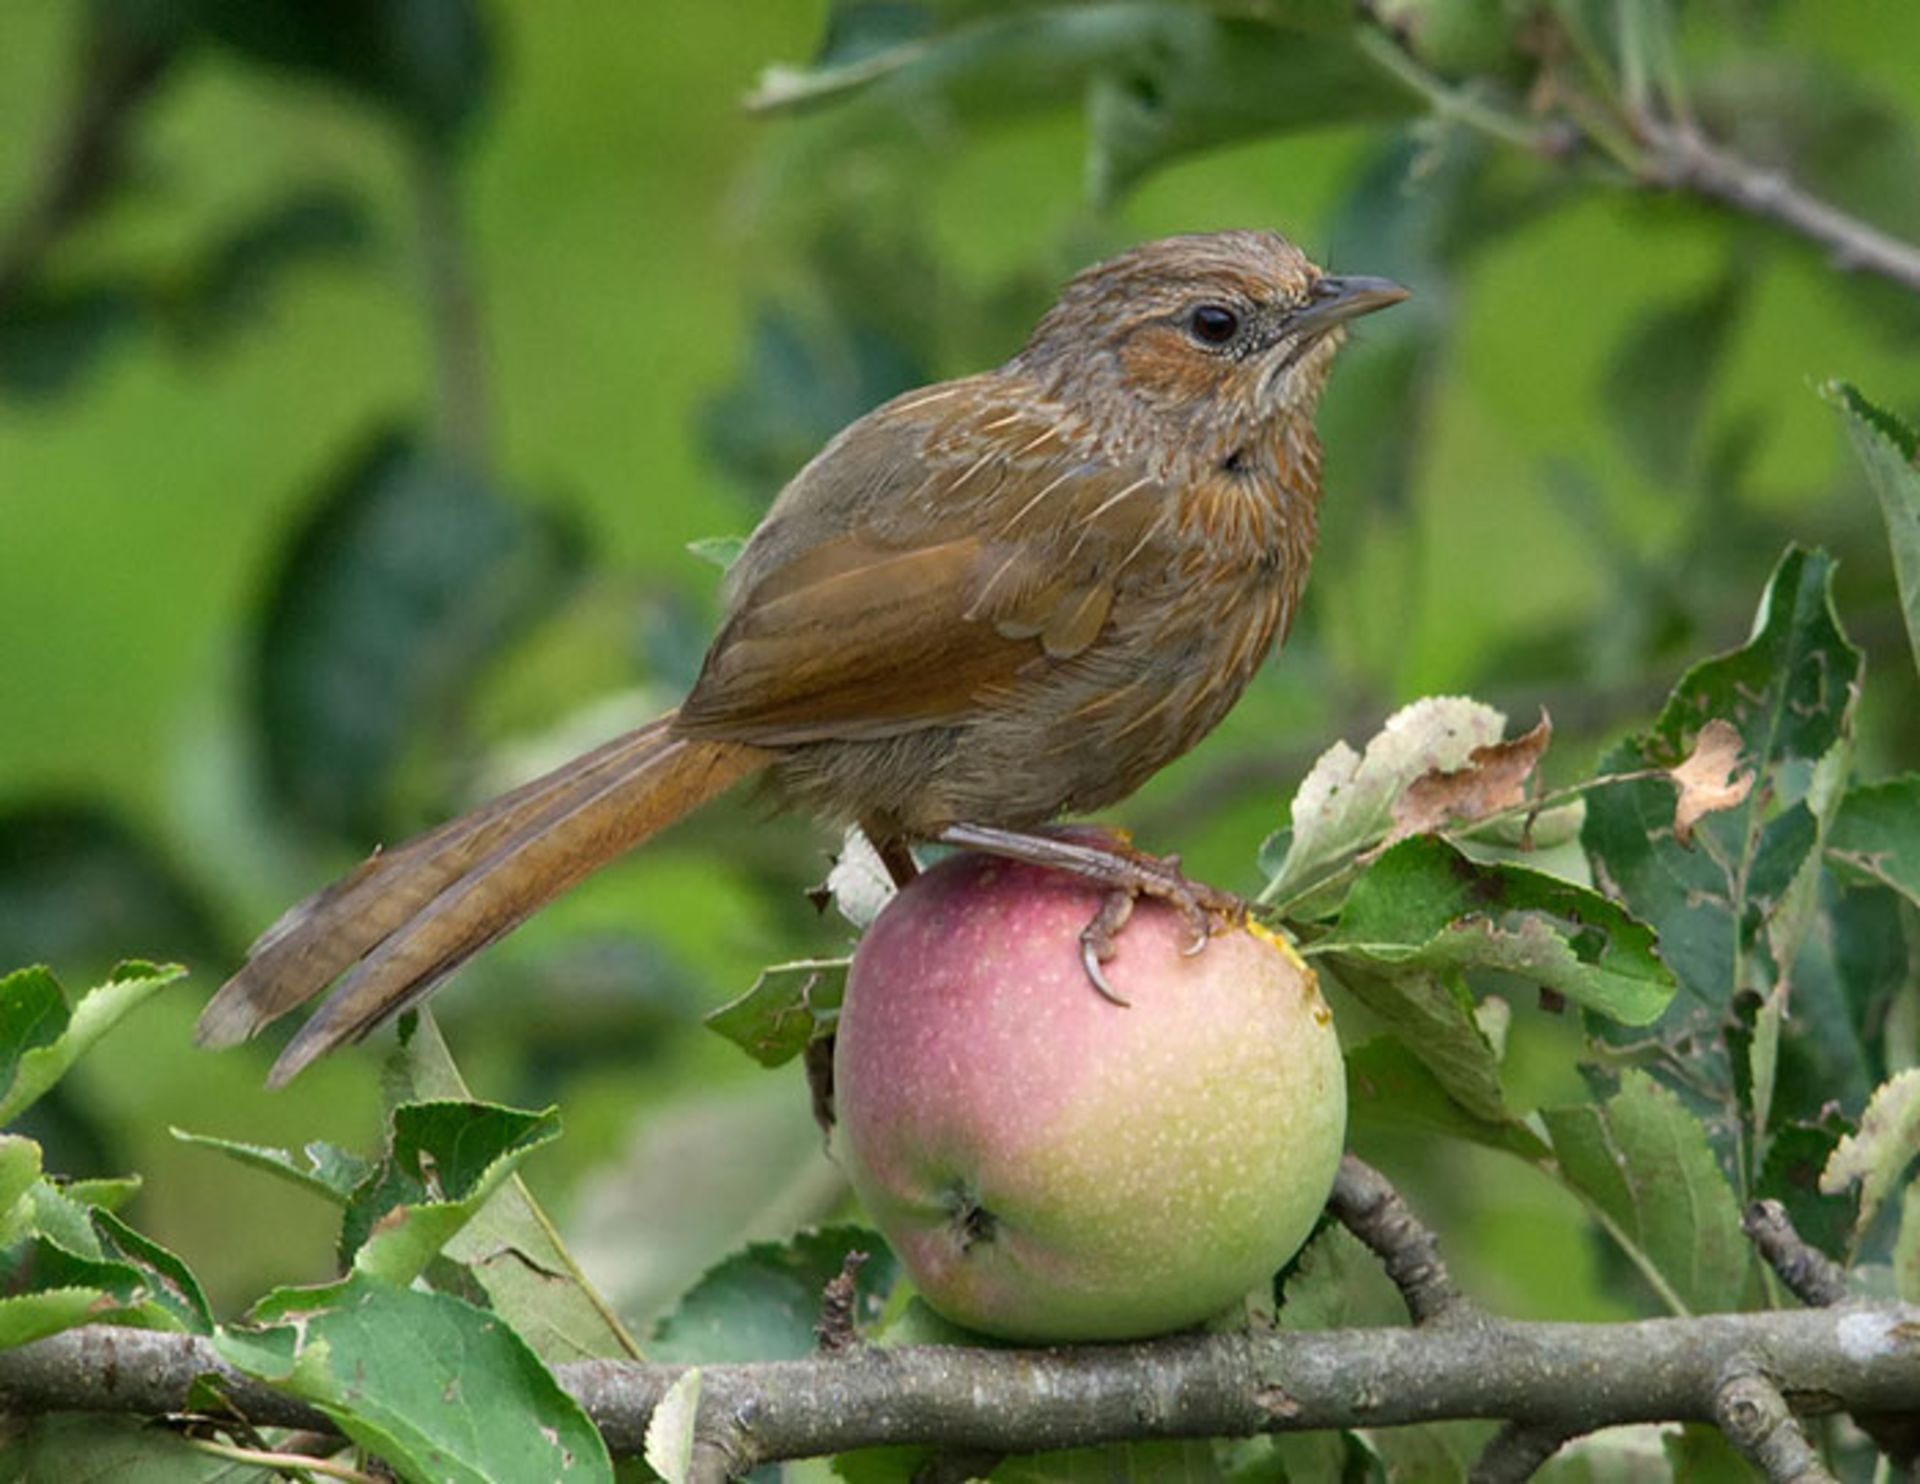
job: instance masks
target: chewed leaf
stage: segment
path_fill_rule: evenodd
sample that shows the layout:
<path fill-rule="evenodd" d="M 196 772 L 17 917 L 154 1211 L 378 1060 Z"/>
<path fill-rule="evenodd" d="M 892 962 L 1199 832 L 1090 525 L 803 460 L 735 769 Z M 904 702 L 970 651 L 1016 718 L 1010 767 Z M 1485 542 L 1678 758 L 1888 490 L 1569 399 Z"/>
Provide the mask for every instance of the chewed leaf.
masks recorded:
<path fill-rule="evenodd" d="M 526 1155 L 560 1135 L 557 1111 L 527 1112 L 483 1103 L 446 1101 L 402 1104 L 393 1110 L 390 1154 L 351 1197 L 343 1222 L 342 1247 L 356 1267 L 396 1283 L 409 1283 L 473 1216 Z"/>
<path fill-rule="evenodd" d="M 1611 1221 L 1616 1235 L 1648 1280 L 1677 1311 L 1706 1312 L 1739 1308 L 1746 1288 L 1750 1259 L 1733 1191 L 1720 1171 L 1704 1129 L 1674 1094 L 1638 1070 L 1624 1072 L 1618 1092 L 1604 1103 L 1543 1110 L 1542 1117 L 1552 1137 L 1555 1156 L 1568 1183 Z"/>
<path fill-rule="evenodd" d="M 11 1074 L 0 1094 L 0 1124 L 12 1120 L 51 1088 L 92 1044 L 141 1003 L 186 975 L 183 967 L 130 962 L 117 968 L 105 983 L 87 992 L 69 1014 L 57 982 L 45 969 L 26 969 L 0 980 L 0 1074 Z"/>
<path fill-rule="evenodd" d="M 1476 749 L 1498 745 L 1506 725 L 1502 713 L 1465 697 L 1438 697 L 1419 700 L 1393 714 L 1361 754 L 1340 741 L 1320 757 L 1298 790 L 1291 806 L 1292 832 L 1287 852 L 1261 897 L 1267 903 L 1286 899 L 1342 858 L 1359 852 L 1384 837 L 1393 824 L 1393 806 L 1409 783 L 1431 773 L 1465 767 Z"/>
<path fill-rule="evenodd" d="M 174 1127 L 168 1132 L 182 1143 L 223 1153 L 240 1163 L 270 1173 L 337 1204 L 344 1204 L 373 1168 L 370 1162 L 321 1140 L 308 1144 L 304 1151 L 305 1161 L 298 1160 L 287 1150 L 193 1133 Z"/>
<path fill-rule="evenodd" d="M 1875 1091 L 1862 1115 L 1857 1132 L 1841 1139 L 1821 1175 L 1819 1187 L 1824 1194 L 1836 1194 L 1857 1180 L 1861 1188 L 1856 1233 L 1865 1233 L 1901 1176 L 1920 1151 L 1920 1068 L 1911 1068 L 1896 1075 Z"/>
<path fill-rule="evenodd" d="M 320 1290 L 276 1290 L 255 1309 L 263 1328 L 222 1327 L 214 1336 L 215 1349 L 228 1364 L 326 1411 L 353 1440 L 389 1462 L 400 1477 L 481 1484 L 481 1480 L 610 1484 L 614 1476 L 604 1441 L 577 1402 L 562 1390 L 523 1339 L 496 1315 L 445 1293 L 397 1286 L 357 1270 L 345 1282 Z"/>
<path fill-rule="evenodd" d="M 799 1055 L 812 1040 L 830 1033 L 838 1018 L 850 959 L 806 960 L 767 968 L 746 994 L 706 1015 L 704 1024 L 737 1045 L 765 1067 L 779 1066 Z"/>
<path fill-rule="evenodd" d="M 1910 774 L 1890 781 L 1853 788 L 1843 796 L 1826 840 L 1828 856 L 1843 872 L 1887 885 L 1916 906 L 1920 906 L 1920 774 Z"/>
<path fill-rule="evenodd" d="M 1475 862 L 1437 836 L 1418 836 L 1391 847 L 1356 883 L 1331 934 L 1313 944 L 1311 951 L 1383 967 L 1433 970 L 1492 969 L 1513 973 L 1627 1024 L 1644 1024 L 1659 1016 L 1673 996 L 1674 979 L 1655 951 L 1654 933 L 1601 894 L 1520 866 Z"/>
<path fill-rule="evenodd" d="M 1828 400 L 1841 411 L 1848 432 L 1878 498 L 1887 531 L 1905 625 L 1916 665 L 1920 665 L 1920 462 L 1915 458 L 1920 436 L 1889 413 L 1871 403 L 1853 387 L 1836 381 L 1827 387 Z"/>
<path fill-rule="evenodd" d="M 1751 770 L 1737 773 L 1743 741 L 1738 730 L 1725 720 L 1716 719 L 1708 722 L 1700 731 L 1689 757 L 1668 772 L 1678 787 L 1674 823 L 1675 838 L 1684 846 L 1692 843 L 1693 824 L 1707 814 L 1733 808 L 1745 801 L 1752 789 L 1756 777 Z"/>
<path fill-rule="evenodd" d="M 1390 840 L 1435 831 L 1451 825 L 1470 823 L 1526 802 L 1526 784 L 1551 740 L 1552 724 L 1543 711 L 1539 724 L 1523 735 L 1473 748 L 1464 767 L 1431 770 L 1410 782 L 1392 805 Z"/>

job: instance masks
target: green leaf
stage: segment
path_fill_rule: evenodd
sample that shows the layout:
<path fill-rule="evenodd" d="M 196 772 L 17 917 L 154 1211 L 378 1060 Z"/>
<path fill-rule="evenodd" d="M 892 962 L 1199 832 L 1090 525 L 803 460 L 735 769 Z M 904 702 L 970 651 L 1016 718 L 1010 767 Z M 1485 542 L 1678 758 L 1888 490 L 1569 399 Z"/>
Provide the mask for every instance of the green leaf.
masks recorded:
<path fill-rule="evenodd" d="M 446 1101 L 402 1104 L 392 1110 L 389 1153 L 350 1197 L 342 1226 L 342 1256 L 360 1269 L 400 1285 L 414 1280 L 529 1153 L 560 1136 L 559 1116 L 554 1108 L 532 1113 L 483 1103 Z"/>
<path fill-rule="evenodd" d="M 1149 1480 L 1169 1484 L 1219 1484 L 1224 1478 L 1212 1443 L 1198 1440 L 1153 1440 L 1010 1457 L 985 1476 L 990 1484 L 1117 1484 L 1148 1484 Z"/>
<path fill-rule="evenodd" d="M 1506 717 L 1492 708 L 1463 697 L 1430 697 L 1414 702 L 1393 714 L 1359 754 L 1341 740 L 1321 755 L 1300 786 L 1291 804 L 1291 824 L 1284 858 L 1259 896 L 1262 903 L 1286 903 L 1348 859 L 1384 838 L 1391 826 L 1391 808 L 1409 783 L 1435 769 L 1452 770 L 1464 766 L 1475 749 L 1498 742 L 1505 733 Z"/>
<path fill-rule="evenodd" d="M 106 982 L 85 994 L 69 1015 L 58 982 L 44 969 L 22 970 L 0 981 L 0 1091 L 0 1124 L 13 1120 L 53 1086 L 100 1037 L 147 999 L 185 976 L 186 970 L 178 965 L 160 966 L 134 961 L 121 965 Z"/>
<path fill-rule="evenodd" d="M 223 1153 L 243 1165 L 278 1176 L 337 1205 L 345 1205 L 357 1187 L 363 1183 L 374 1168 L 373 1163 L 321 1140 L 306 1145 L 303 1163 L 286 1150 L 193 1133 L 174 1127 L 168 1132 L 182 1143 Z"/>
<path fill-rule="evenodd" d="M 195 1276 L 179 1257 L 126 1224 L 110 1212 L 96 1209 L 92 1213 L 94 1227 L 107 1254 L 142 1272 L 148 1301 L 166 1310 L 183 1330 L 204 1335 L 211 1334 L 214 1328 L 210 1306 Z"/>
<path fill-rule="evenodd" d="M 1840 1261 L 1845 1259 L 1858 1213 L 1857 1193 L 1850 1189 L 1831 1196 L 1820 1191 L 1820 1177 L 1842 1138 L 1854 1131 L 1853 1123 L 1836 1112 L 1817 1120 L 1790 1122 L 1778 1128 L 1771 1140 L 1753 1193 L 1757 1198 L 1778 1200 L 1784 1205 L 1798 1233 L 1807 1242 Z"/>
<path fill-rule="evenodd" d="M 702 1377 L 697 1366 L 677 1378 L 662 1396 L 647 1423 L 644 1444 L 644 1455 L 647 1465 L 667 1484 L 689 1484 Z"/>
<path fill-rule="evenodd" d="M 1376 1257 L 1342 1225 L 1326 1221 L 1291 1265 L 1283 1280 L 1278 1321 L 1283 1330 L 1300 1332 L 1350 1328 L 1403 1326 L 1407 1321 L 1405 1302 L 1385 1273 Z"/>
<path fill-rule="evenodd" d="M 1457 975 L 1414 972 L 1384 975 L 1347 964 L 1338 975 L 1327 975 L 1373 1012 L 1426 1067 L 1447 1095 L 1476 1120 L 1499 1126 L 1508 1120 L 1495 1048 L 1475 1017 L 1473 998 Z"/>
<path fill-rule="evenodd" d="M 359 839 L 384 833 L 400 802 L 399 770 L 410 745 L 429 728 L 439 736 L 490 659 L 556 605 L 580 565 L 579 542 L 571 527 L 554 515 L 517 503 L 469 473 L 435 459 L 403 434 L 389 433 L 343 467 L 313 503 L 310 513 L 280 556 L 254 658 L 254 687 L 269 782 L 280 801 L 316 826 Z"/>
<path fill-rule="evenodd" d="M 652 1361 L 670 1364 L 707 1364 L 801 1358 L 817 1349 L 816 1329 L 825 1285 L 838 1276 L 849 1253 L 857 1251 L 868 1255 L 855 1280 L 862 1299 L 856 1317 L 866 1324 L 875 1321 L 899 1274 L 895 1259 L 878 1232 L 844 1224 L 801 1234 L 784 1243 L 754 1243 L 710 1269 L 659 1323 L 646 1348 Z"/>
<path fill-rule="evenodd" d="M 1831 601 L 1832 560 L 1794 546 L 1784 555 L 1768 583 L 1751 639 L 1739 649 L 1697 664 L 1682 677 L 1652 729 L 1615 749 L 1602 763 L 1602 773 L 1663 772 L 1683 763 L 1710 721 L 1729 723 L 1741 734 L 1740 765 L 1756 776 L 1746 800 L 1698 821 L 1691 848 L 1680 844 L 1674 833 L 1675 785 L 1656 775 L 1592 791 L 1583 838 L 1597 882 L 1658 934 L 1660 953 L 1681 989 L 1650 1034 L 1631 1035 L 1602 1024 L 1594 1031 L 1618 1047 L 1644 1052 L 1664 1079 L 1688 1092 L 1727 1150 L 1741 1141 L 1734 1127 L 1749 1099 L 1765 1114 L 1770 1074 L 1768 1040 L 1787 1008 L 1775 987 L 1784 984 L 1810 920 L 1820 838 L 1838 800 L 1861 671 L 1861 658 L 1840 629 Z M 1755 1061 L 1735 1056 L 1726 1039 L 1736 996 L 1754 996 L 1763 1004 Z"/>
<path fill-rule="evenodd" d="M 605 1300 L 587 1280 L 551 1222 L 517 1174 L 510 1174 L 445 1246 L 444 1254 L 482 1287 L 492 1306 L 550 1364 L 589 1359 L 640 1359 L 640 1350 Z M 403 1020 L 401 1040 L 384 1071 L 390 1105 L 423 1100 L 472 1100 L 430 1013 L 422 1011 L 415 1016 L 410 1031 Z"/>
<path fill-rule="evenodd" d="M 1860 1188 L 1860 1207 L 1856 1225 L 1856 1242 L 1871 1226 L 1882 1205 L 1920 1149 L 1920 1067 L 1898 1073 L 1875 1091 L 1860 1119 L 1857 1131 L 1841 1139 L 1820 1178 L 1821 1192 L 1834 1195 L 1857 1181 Z"/>
<path fill-rule="evenodd" d="M 42 1156 L 40 1146 L 32 1140 L 13 1134 L 0 1134 L 0 1249 L 10 1245 L 26 1230 L 33 1217 L 30 1192 L 40 1178 Z"/>
<path fill-rule="evenodd" d="M 1477 1118 L 1447 1092 L 1431 1070 L 1404 1041 L 1381 1036 L 1347 1052 L 1346 1061 L 1349 1116 L 1355 1129 L 1405 1130 L 1425 1134 L 1436 1133 L 1510 1153 L 1531 1161 L 1545 1160 L 1550 1152 L 1544 1142 L 1523 1124 L 1509 1118 L 1495 1122 Z"/>
<path fill-rule="evenodd" d="M 703 1022 L 766 1067 L 778 1066 L 798 1056 L 811 1041 L 832 1034 L 843 996 L 850 959 L 800 961 L 766 968 L 745 994 L 707 1014 Z"/>
<path fill-rule="evenodd" d="M 244 1464 L 201 1450 L 179 1433 L 147 1419 L 79 1413 L 57 1413 L 13 1420 L 0 1447 L 0 1477 L 28 1484 L 123 1484 L 271 1484 L 289 1477 L 279 1471 Z"/>
<path fill-rule="evenodd" d="M 1721 273 L 1697 295 L 1655 309 L 1630 334 L 1607 371 L 1605 402 L 1621 441 L 1640 458 L 1648 477 L 1666 485 L 1684 480 L 1716 375 L 1723 362 L 1747 298 L 1745 275 L 1737 270 Z"/>
<path fill-rule="evenodd" d="M 1908 774 L 1886 782 L 1855 786 L 1844 793 L 1826 840 L 1827 856 L 1845 875 L 1884 884 L 1920 907 L 1920 774 Z"/>
<path fill-rule="evenodd" d="M 1702 1126 L 1671 1091 L 1636 1069 L 1622 1074 L 1619 1090 L 1605 1102 L 1541 1110 L 1563 1178 L 1585 1200 L 1667 1304 L 1678 1312 L 1714 1312 L 1741 1307 L 1748 1288 L 1750 1258 L 1734 1194 L 1721 1172 Z"/>
<path fill-rule="evenodd" d="M 1512 973 L 1629 1024 L 1643 1024 L 1658 1017 L 1673 995 L 1673 978 L 1655 951 L 1653 934 L 1606 897 L 1558 878 L 1510 864 L 1479 864 L 1439 837 L 1419 835 L 1394 845 L 1355 883 L 1332 933 L 1312 944 L 1311 953 L 1333 955 L 1337 967 L 1349 959 L 1383 969 L 1404 968 L 1440 972 L 1485 968 Z"/>
<path fill-rule="evenodd" d="M 117 1317 L 120 1305 L 113 1295 L 97 1287 L 63 1287 L 0 1298 L 0 1352 L 85 1324 Z"/>
<path fill-rule="evenodd" d="M 1897 1294 L 1906 1303 L 1920 1303 L 1920 1183 L 1910 1183 L 1903 1193 L 1899 1228 L 1893 1249 L 1891 1265 Z"/>
<path fill-rule="evenodd" d="M 357 1270 L 345 1282 L 325 1289 L 277 1290 L 256 1306 L 257 1327 L 221 1329 L 213 1338 L 220 1356 L 236 1368 L 326 1412 L 350 1438 L 381 1457 L 408 1479 L 450 1484 L 546 1484 L 613 1480 L 612 1466 L 599 1432 L 524 1342 L 500 1317 L 446 1294 L 396 1286 Z"/>
<path fill-rule="evenodd" d="M 1890 414 L 1874 405 L 1847 383 L 1833 382 L 1826 387 L 1827 400 L 1840 411 L 1850 437 L 1877 496 L 1887 533 L 1905 624 L 1916 666 L 1920 668 L 1920 437 Z"/>

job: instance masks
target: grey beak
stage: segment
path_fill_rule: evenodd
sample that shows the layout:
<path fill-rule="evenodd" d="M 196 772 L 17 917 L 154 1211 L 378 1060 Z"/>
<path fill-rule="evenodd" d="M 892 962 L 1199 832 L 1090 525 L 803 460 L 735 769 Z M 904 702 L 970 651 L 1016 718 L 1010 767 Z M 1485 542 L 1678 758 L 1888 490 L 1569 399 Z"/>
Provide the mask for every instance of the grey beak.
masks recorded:
<path fill-rule="evenodd" d="M 1391 306 L 1410 298 L 1410 291 L 1394 281 L 1382 277 L 1324 275 L 1314 284 L 1309 304 L 1292 316 L 1287 328 L 1293 336 L 1314 337 L 1346 320 Z"/>

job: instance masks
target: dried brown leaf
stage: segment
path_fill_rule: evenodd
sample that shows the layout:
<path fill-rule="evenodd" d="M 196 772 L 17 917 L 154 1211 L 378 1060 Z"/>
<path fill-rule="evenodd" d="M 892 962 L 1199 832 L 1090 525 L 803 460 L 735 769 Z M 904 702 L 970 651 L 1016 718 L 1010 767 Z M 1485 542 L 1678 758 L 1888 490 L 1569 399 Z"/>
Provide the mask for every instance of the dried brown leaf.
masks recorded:
<path fill-rule="evenodd" d="M 1751 770 L 1734 775 L 1739 762 L 1742 740 L 1739 731 L 1729 722 L 1718 719 L 1709 721 L 1699 732 L 1691 755 L 1668 773 L 1678 787 L 1674 824 L 1675 838 L 1684 846 L 1690 846 L 1694 823 L 1707 814 L 1735 807 L 1748 797 L 1756 777 Z"/>
<path fill-rule="evenodd" d="M 1526 802 L 1526 784 L 1551 740 L 1551 721 L 1543 710 L 1537 726 L 1520 736 L 1475 747 L 1464 766 L 1450 770 L 1434 769 L 1411 781 L 1394 802 L 1388 844 L 1416 834 L 1437 832 L 1446 826 L 1472 822 Z"/>

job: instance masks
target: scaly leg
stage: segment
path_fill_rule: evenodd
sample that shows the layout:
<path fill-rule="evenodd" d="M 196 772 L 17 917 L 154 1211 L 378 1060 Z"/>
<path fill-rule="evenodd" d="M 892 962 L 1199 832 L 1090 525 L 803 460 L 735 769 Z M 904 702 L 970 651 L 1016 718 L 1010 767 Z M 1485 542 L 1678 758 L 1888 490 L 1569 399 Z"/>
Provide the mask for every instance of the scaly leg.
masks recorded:
<path fill-rule="evenodd" d="M 1135 899 L 1142 894 L 1166 901 L 1180 913 L 1189 928 L 1190 940 L 1183 952 L 1190 956 L 1202 952 L 1217 923 L 1234 927 L 1246 920 L 1246 904 L 1238 897 L 1184 877 L 1177 856 L 1158 857 L 1135 850 L 1118 840 L 1103 841 L 1048 831 L 1022 831 L 956 823 L 935 837 L 939 842 L 1075 874 L 1111 888 L 1108 898 L 1081 934 L 1082 958 L 1089 980 L 1103 996 L 1120 1005 L 1127 1002 L 1108 984 L 1101 965 L 1114 956 L 1116 936 L 1130 917 Z"/>

